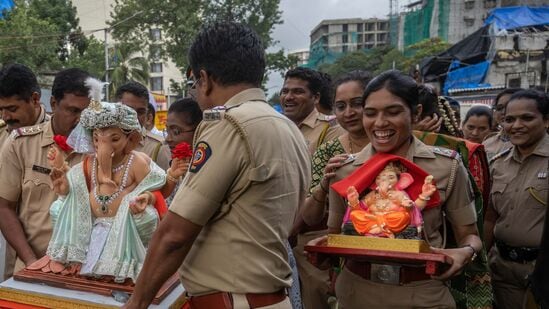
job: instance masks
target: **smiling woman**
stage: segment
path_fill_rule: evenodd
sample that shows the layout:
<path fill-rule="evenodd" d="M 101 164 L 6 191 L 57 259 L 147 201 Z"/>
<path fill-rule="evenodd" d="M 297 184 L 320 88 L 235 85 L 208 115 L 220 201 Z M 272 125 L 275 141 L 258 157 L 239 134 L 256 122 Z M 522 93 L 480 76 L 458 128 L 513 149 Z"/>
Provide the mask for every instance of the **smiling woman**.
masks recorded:
<path fill-rule="evenodd" d="M 421 113 L 422 108 L 418 101 L 419 88 L 412 78 L 396 71 L 388 71 L 381 74 L 369 83 L 364 93 L 363 125 L 370 142 L 356 157 L 353 163 L 345 165 L 339 168 L 332 183 L 345 178 L 359 168 L 377 153 L 387 153 L 406 158 L 434 177 L 441 199 L 441 207 L 434 207 L 423 212 L 424 224 L 423 238 L 434 247 L 433 251 L 447 256 L 449 268 L 438 277 L 407 280 L 415 270 L 401 264 L 399 279 L 400 285 L 383 284 L 376 280 L 374 271 L 385 263 L 373 264 L 359 260 L 348 259 L 336 282 L 336 292 L 340 306 L 345 308 L 380 307 L 422 307 L 455 308 L 455 303 L 444 281 L 461 272 L 464 266 L 470 262 L 482 248 L 476 225 L 476 216 L 473 197 L 465 167 L 452 151 L 438 147 L 427 146 L 412 136 L 412 127 L 414 116 Z M 328 223 L 329 233 L 341 233 L 343 220 L 347 209 L 347 202 L 332 189 L 329 196 L 330 208 Z M 459 248 L 451 249 L 444 249 L 444 236 L 439 230 L 443 221 L 442 210 L 445 210 L 453 229 Z M 420 286 L 414 280 L 422 280 Z M 450 179 L 455 180 L 450 185 Z"/>
<path fill-rule="evenodd" d="M 493 181 L 490 197 L 490 203 L 485 216 L 484 229 L 487 249 L 490 250 L 490 265 L 495 298 L 498 308 L 522 308 L 528 282 L 526 278 L 533 270 L 539 250 L 547 206 L 547 193 L 549 189 L 547 164 L 549 156 L 549 136 L 546 131 L 549 126 L 549 100 L 546 94 L 530 90 L 522 90 L 512 95 L 505 109 L 502 125 L 513 146 L 492 159 L 491 173 Z"/>

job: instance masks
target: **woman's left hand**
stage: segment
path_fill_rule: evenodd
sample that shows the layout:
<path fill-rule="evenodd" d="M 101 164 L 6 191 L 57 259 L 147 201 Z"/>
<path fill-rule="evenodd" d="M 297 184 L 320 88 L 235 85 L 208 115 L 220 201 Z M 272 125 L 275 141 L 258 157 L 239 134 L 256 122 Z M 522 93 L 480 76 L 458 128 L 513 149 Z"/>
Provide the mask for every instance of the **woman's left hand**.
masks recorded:
<path fill-rule="evenodd" d="M 444 281 L 456 275 L 460 274 L 465 266 L 471 261 L 472 255 L 472 250 L 467 247 L 461 248 L 444 249 L 436 248 L 431 247 L 432 252 L 441 254 L 445 255 L 445 262 L 451 266 L 443 273 L 439 275 L 433 275 L 432 279 Z"/>

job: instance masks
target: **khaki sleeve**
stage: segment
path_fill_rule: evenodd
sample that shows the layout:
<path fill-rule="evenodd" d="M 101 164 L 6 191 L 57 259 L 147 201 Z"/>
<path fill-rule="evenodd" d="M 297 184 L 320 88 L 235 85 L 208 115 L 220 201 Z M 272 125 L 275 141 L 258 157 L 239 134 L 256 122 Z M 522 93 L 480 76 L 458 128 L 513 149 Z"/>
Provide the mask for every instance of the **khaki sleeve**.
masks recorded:
<path fill-rule="evenodd" d="M 324 142 L 333 140 L 337 138 L 345 133 L 344 129 L 340 126 L 339 125 L 335 125 L 328 128 L 326 135 L 324 139 Z"/>
<path fill-rule="evenodd" d="M 477 220 L 474 195 L 470 181 L 466 170 L 461 160 L 459 160 L 459 163 L 455 173 L 455 180 L 451 192 L 447 192 L 446 207 L 447 216 L 451 223 L 455 225 L 467 225 L 475 223 Z"/>
<path fill-rule="evenodd" d="M 230 190 L 237 183 L 238 177 L 247 176 L 242 174 L 245 167 L 246 146 L 244 141 L 230 124 L 224 124 L 216 125 L 202 134 L 197 140 L 195 152 L 190 169 L 180 188 L 177 192 L 168 210 L 198 225 L 205 225 L 220 207 L 222 202 L 230 196 Z M 196 153 L 201 150 L 201 145 L 209 147 L 209 151 L 203 151 L 200 156 Z"/>
<path fill-rule="evenodd" d="M 22 190 L 23 167 L 15 150 L 15 144 L 11 139 L 7 139 L 0 153 L 0 197 L 12 202 L 18 201 Z"/>
<path fill-rule="evenodd" d="M 171 153 L 169 147 L 166 145 L 162 145 L 159 150 L 156 161 L 157 165 L 165 171 L 170 167 Z"/>
<path fill-rule="evenodd" d="M 340 196 L 337 192 L 330 188 L 329 193 L 329 213 L 327 225 L 329 228 L 336 229 L 340 229 L 342 225 L 344 216 L 346 211 L 347 205 L 344 198 Z"/>

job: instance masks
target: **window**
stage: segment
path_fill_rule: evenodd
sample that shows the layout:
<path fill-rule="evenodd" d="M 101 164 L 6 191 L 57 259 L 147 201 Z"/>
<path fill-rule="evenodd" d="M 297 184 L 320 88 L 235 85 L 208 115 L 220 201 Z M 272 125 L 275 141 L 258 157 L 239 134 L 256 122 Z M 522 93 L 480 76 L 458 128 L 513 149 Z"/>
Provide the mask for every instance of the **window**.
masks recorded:
<path fill-rule="evenodd" d="M 150 85 L 151 91 L 163 91 L 163 77 L 154 77 L 150 78 Z"/>
<path fill-rule="evenodd" d="M 364 24 L 361 23 L 357 24 L 357 32 L 363 32 L 363 25 Z"/>
<path fill-rule="evenodd" d="M 521 78 L 519 77 L 520 78 L 509 79 L 509 83 L 508 88 L 520 88 L 521 86 Z"/>
<path fill-rule="evenodd" d="M 372 43 L 368 44 L 365 44 L 364 48 L 366 49 L 370 49 L 374 47 L 374 44 Z"/>
<path fill-rule="evenodd" d="M 150 29 L 150 36 L 152 41 L 157 41 L 161 40 L 161 29 L 155 28 L 157 29 Z"/>
<path fill-rule="evenodd" d="M 496 0 L 484 0 L 484 8 L 495 8 L 496 6 Z"/>
<path fill-rule="evenodd" d="M 367 30 L 365 31 L 375 31 L 375 23 L 369 23 L 367 25 L 366 23 L 366 28 Z"/>
<path fill-rule="evenodd" d="M 363 34 L 361 33 L 362 34 L 358 34 L 357 37 L 357 41 L 358 43 L 362 43 L 363 41 Z"/>
<path fill-rule="evenodd" d="M 343 44 L 347 44 L 348 42 L 348 36 L 347 34 L 343 34 L 342 37 L 342 42 Z"/>
<path fill-rule="evenodd" d="M 385 33 L 381 33 L 377 34 L 377 41 L 380 42 L 385 42 L 387 38 L 387 34 Z"/>
<path fill-rule="evenodd" d="M 348 24 L 343 24 L 342 28 L 343 30 L 341 31 L 345 33 L 348 32 Z"/>
<path fill-rule="evenodd" d="M 381 22 L 379 23 L 378 24 L 377 30 L 379 30 L 383 31 L 387 30 L 387 23 Z"/>
<path fill-rule="evenodd" d="M 342 52 L 345 53 L 348 51 L 348 47 L 349 46 L 345 45 L 343 46 L 342 47 Z"/>
<path fill-rule="evenodd" d="M 467 27 L 470 27 L 474 26 L 474 20 L 475 22 L 474 18 L 470 17 L 464 17 L 464 22 Z"/>
<path fill-rule="evenodd" d="M 155 60 L 159 60 L 161 57 L 161 51 L 160 46 L 156 45 L 151 45 L 150 48 L 150 54 L 149 52 L 150 59 Z"/>
<path fill-rule="evenodd" d="M 151 63 L 150 68 L 151 66 L 151 73 L 160 73 L 164 70 L 163 69 L 162 63 Z"/>
<path fill-rule="evenodd" d="M 475 5 L 475 1 L 473 0 L 466 0 L 465 3 L 465 9 L 469 10 L 474 9 Z"/>

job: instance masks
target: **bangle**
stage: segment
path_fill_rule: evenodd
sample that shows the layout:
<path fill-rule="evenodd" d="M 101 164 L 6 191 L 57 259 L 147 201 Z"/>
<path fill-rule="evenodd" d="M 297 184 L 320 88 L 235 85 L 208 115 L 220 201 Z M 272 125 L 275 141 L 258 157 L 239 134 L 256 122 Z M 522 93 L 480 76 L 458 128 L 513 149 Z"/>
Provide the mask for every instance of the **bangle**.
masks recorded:
<path fill-rule="evenodd" d="M 420 194 L 418 197 L 420 197 L 418 198 L 424 201 L 429 201 L 430 199 L 430 197 L 426 197 Z"/>
<path fill-rule="evenodd" d="M 167 179 L 169 181 L 174 183 L 178 183 L 179 180 L 176 178 L 170 175 L 171 168 L 169 169 L 168 169 L 166 173 Z"/>
<path fill-rule="evenodd" d="M 461 247 L 462 248 L 469 248 L 471 249 L 473 253 L 470 259 L 470 262 L 474 261 L 477 256 L 477 252 L 473 246 L 469 244 L 467 244 Z"/>
<path fill-rule="evenodd" d="M 322 190 L 323 191 L 327 194 L 329 193 L 327 189 L 322 185 L 322 178 L 321 181 L 320 180 L 319 185 Z"/>

